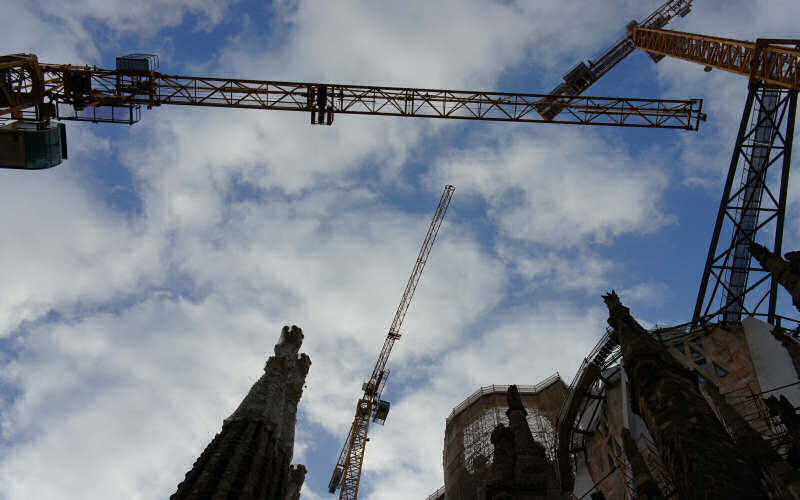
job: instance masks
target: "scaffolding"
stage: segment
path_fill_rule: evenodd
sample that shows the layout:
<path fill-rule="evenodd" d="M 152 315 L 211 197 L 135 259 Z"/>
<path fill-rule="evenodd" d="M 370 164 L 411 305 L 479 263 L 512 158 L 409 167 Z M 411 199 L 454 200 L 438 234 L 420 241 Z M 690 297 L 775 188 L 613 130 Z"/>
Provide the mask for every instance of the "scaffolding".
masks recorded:
<path fill-rule="evenodd" d="M 506 415 L 507 406 L 500 406 L 488 409 L 480 416 L 465 427 L 463 434 L 464 453 L 463 460 L 465 468 L 471 473 L 475 473 L 492 462 L 494 454 L 494 446 L 491 442 L 491 434 L 498 425 L 509 426 L 509 421 Z M 547 458 L 552 462 L 555 458 L 554 441 L 554 428 L 547 418 L 535 409 L 525 408 L 528 414 L 526 419 L 534 440 L 544 447 Z"/>
<path fill-rule="evenodd" d="M 507 393 L 509 385 L 493 385 L 480 388 L 453 409 L 447 419 L 443 457 L 448 500 L 470 499 L 479 498 L 487 486 L 491 476 L 491 468 L 495 450 L 490 438 L 498 425 L 510 425 L 506 413 L 508 409 Z M 557 373 L 535 385 L 517 385 L 526 413 L 526 419 L 533 439 L 543 447 L 546 458 L 553 464 L 555 459 L 555 417 L 562 399 L 566 396 L 567 388 Z"/>
<path fill-rule="evenodd" d="M 730 392 L 724 395 L 726 399 L 737 411 L 752 428 L 758 432 L 771 448 L 784 458 L 787 456 L 791 442 L 788 431 L 779 416 L 771 414 L 763 398 L 767 397 L 771 393 L 784 388 L 784 387 L 768 390 L 761 393 L 755 393 L 749 385 Z"/>

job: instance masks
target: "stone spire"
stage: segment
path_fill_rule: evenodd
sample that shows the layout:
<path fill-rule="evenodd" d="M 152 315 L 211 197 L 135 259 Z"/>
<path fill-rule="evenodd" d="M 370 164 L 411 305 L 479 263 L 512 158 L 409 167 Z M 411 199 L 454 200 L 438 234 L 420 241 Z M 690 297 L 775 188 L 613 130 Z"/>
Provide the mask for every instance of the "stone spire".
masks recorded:
<path fill-rule="evenodd" d="M 304 465 L 289 466 L 293 451 L 297 407 L 311 362 L 306 354 L 298 355 L 303 338 L 302 330 L 296 326 L 285 326 L 274 349 L 275 355 L 268 359 L 262 376 L 252 387 L 237 409 L 225 420 L 221 431 L 206 448 L 170 498 L 174 500 L 213 500 L 227 498 L 242 500 L 297 500 L 306 472 Z"/>
<path fill-rule="evenodd" d="M 516 385 L 511 385 L 507 392 L 507 399 L 509 408 L 506 412 L 509 422 L 509 427 L 513 433 L 517 458 L 514 476 L 521 478 L 531 474 L 535 474 L 548 466 L 544 447 L 534 439 L 526 418 L 528 414 L 523 405 Z"/>
<path fill-rule="evenodd" d="M 555 474 L 554 465 L 548 461 L 544 447 L 534 439 L 526 418 L 527 412 L 523 405 L 516 385 L 511 385 L 507 392 L 508 409 L 506 413 L 509 420 L 508 428 L 500 423 L 492 432 L 491 441 L 494 446 L 494 457 L 491 470 L 491 480 L 487 486 L 486 493 L 486 500 L 501 499 L 551 499 L 560 498 L 560 490 Z"/>
<path fill-rule="evenodd" d="M 626 371 L 630 380 L 633 408 L 643 419 L 655 443 L 662 461 L 673 478 L 680 499 L 732 498 L 767 499 L 759 481 L 759 471 L 738 453 L 736 446 L 697 388 L 697 376 L 681 365 L 631 316 L 628 308 L 622 305 L 616 293 L 612 291 L 604 299 L 609 310 L 608 323 L 615 331 L 621 347 Z"/>

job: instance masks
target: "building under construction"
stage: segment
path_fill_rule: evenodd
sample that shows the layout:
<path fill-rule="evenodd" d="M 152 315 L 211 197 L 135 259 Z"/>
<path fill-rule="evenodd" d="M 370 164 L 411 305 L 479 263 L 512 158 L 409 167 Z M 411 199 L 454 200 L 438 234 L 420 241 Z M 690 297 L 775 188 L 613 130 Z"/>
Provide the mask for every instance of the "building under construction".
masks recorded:
<path fill-rule="evenodd" d="M 586 357 L 569 388 L 556 374 L 534 386 L 488 386 L 479 390 L 455 408 L 446 421 L 443 459 L 444 485 L 426 500 L 569 499 L 753 498 L 800 499 L 800 420 L 794 411 L 800 402 L 800 343 L 795 336 L 754 317 L 693 327 L 686 325 L 649 331 L 640 326 L 614 292 L 604 297 L 609 309 L 609 326 L 594 350 Z M 793 283 L 800 283 L 800 272 L 796 272 Z"/>
<path fill-rule="evenodd" d="M 794 410 L 800 403 L 800 346 L 798 321 L 781 315 L 779 284 L 789 292 L 796 307 L 800 304 L 800 258 L 791 253 L 781 258 L 791 154 L 800 77 L 800 40 L 742 41 L 662 30 L 671 17 L 687 14 L 689 2 L 671 0 L 642 23 L 630 23 L 627 36 L 599 59 L 575 66 L 551 94 L 500 97 L 478 92 L 466 97 L 455 91 L 421 91 L 417 89 L 375 90 L 373 102 L 391 103 L 400 116 L 554 122 L 571 117 L 594 117 L 580 124 L 597 124 L 596 117 L 613 120 L 602 125 L 696 128 L 703 119 L 697 99 L 668 109 L 619 100 L 625 110 L 602 102 L 583 102 L 577 97 L 634 49 L 644 49 L 656 62 L 663 57 L 678 58 L 749 77 L 748 92 L 691 322 L 673 327 L 645 330 L 613 291 L 604 297 L 609 312 L 608 325 L 568 386 L 557 374 L 535 385 L 484 386 L 454 408 L 445 421 L 443 461 L 444 485 L 426 500 L 639 499 L 800 499 L 800 419 Z M 387 360 L 448 204 L 453 187 L 446 187 L 376 365 L 357 403 L 354 420 L 333 471 L 328 490 L 343 500 L 357 499 L 370 423 L 384 423 L 390 404 L 380 398 L 388 377 Z M 273 94 L 292 97 L 295 108 L 260 100 L 260 108 L 310 111 L 313 123 L 331 124 L 334 113 L 386 114 L 382 107 L 361 108 L 364 92 L 333 85 L 287 83 Z M 161 74 L 129 75 L 120 69 L 91 77 L 109 77 L 108 86 L 90 96 L 101 101 L 125 90 L 109 78 L 133 78 L 135 103 L 201 105 L 218 92 L 209 87 L 206 95 L 177 96 L 168 92 L 175 79 Z M 265 477 L 258 467 L 238 467 L 237 484 L 262 484 Z M 409 105 L 419 94 L 427 104 L 441 98 L 435 115 Z M 66 81 L 74 68 L 43 66 Z M 272 478 L 282 482 L 288 473 L 286 456 L 280 473 Z M 285 500 L 285 493 L 252 497 Z M 451 115 L 443 105 L 457 103 Z M 502 117 L 490 115 L 509 106 Z M 262 89 L 271 82 L 256 82 Z"/>
<path fill-rule="evenodd" d="M 635 319 L 613 291 L 604 297 L 609 311 L 608 328 L 581 365 L 569 388 L 556 373 L 535 385 L 488 386 L 481 388 L 453 409 L 446 419 L 443 458 L 444 485 L 426 500 L 607 499 L 727 498 L 800 499 L 800 419 L 794 410 L 800 400 L 800 342 L 793 333 L 752 317 L 738 321 L 646 330 Z M 289 466 L 293 445 L 296 410 L 310 362 L 306 355 L 297 356 L 304 335 L 298 327 L 285 327 L 262 376 L 197 461 L 172 498 L 243 498 L 285 500 L 298 498 L 305 473 L 304 466 Z M 800 302 L 800 266 L 784 260 L 759 246 L 752 252 Z"/>

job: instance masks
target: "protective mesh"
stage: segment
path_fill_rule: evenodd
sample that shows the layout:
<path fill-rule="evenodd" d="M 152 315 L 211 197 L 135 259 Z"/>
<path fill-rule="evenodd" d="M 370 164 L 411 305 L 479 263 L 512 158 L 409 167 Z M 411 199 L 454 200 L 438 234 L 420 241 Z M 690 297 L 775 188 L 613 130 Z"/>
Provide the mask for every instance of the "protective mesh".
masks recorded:
<path fill-rule="evenodd" d="M 464 438 L 464 465 L 469 472 L 473 473 L 484 465 L 491 462 L 493 458 L 494 447 L 491 441 L 491 433 L 498 424 L 508 426 L 509 422 L 506 413 L 508 407 L 494 407 L 487 410 L 481 415 L 466 426 L 463 433 Z M 549 420 L 537 410 L 526 408 L 528 425 L 531 430 L 533 438 L 544 447 L 548 460 L 555 461 L 554 441 L 555 442 L 554 430 Z"/>

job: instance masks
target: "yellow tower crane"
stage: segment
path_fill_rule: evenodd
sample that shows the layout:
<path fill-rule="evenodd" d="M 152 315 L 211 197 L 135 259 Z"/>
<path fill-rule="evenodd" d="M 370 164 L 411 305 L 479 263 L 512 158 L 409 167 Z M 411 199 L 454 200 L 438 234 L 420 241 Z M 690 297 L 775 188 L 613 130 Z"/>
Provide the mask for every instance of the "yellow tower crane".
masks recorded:
<path fill-rule="evenodd" d="M 443 192 L 403 293 L 402 297 L 375 365 L 369 379 L 362 386 L 363 394 L 356 404 L 355 416 L 346 440 L 340 453 L 329 484 L 329 492 L 334 493 L 341 486 L 340 499 L 354 500 L 357 498 L 370 420 L 382 424 L 386 421 L 391 403 L 380 399 L 390 373 L 386 366 L 394 344 L 401 337 L 400 330 L 415 291 L 455 189 L 453 185 L 445 185 Z"/>
<path fill-rule="evenodd" d="M 178 75 L 158 72 L 159 57 L 149 54 L 131 54 L 116 58 L 116 68 L 40 63 L 34 54 L 0 55 L 0 168 L 42 169 L 58 165 L 67 155 L 65 125 L 51 123 L 52 119 L 133 125 L 141 119 L 141 110 L 161 106 L 190 106 L 307 112 L 313 125 L 332 125 L 335 115 L 346 114 L 512 122 L 530 122 L 697 130 L 705 119 L 700 98 L 688 100 L 575 96 L 559 101 L 559 116 L 542 116 L 541 111 L 553 97 L 549 94 L 494 92 L 477 90 L 455 90 L 259 80 Z"/>

